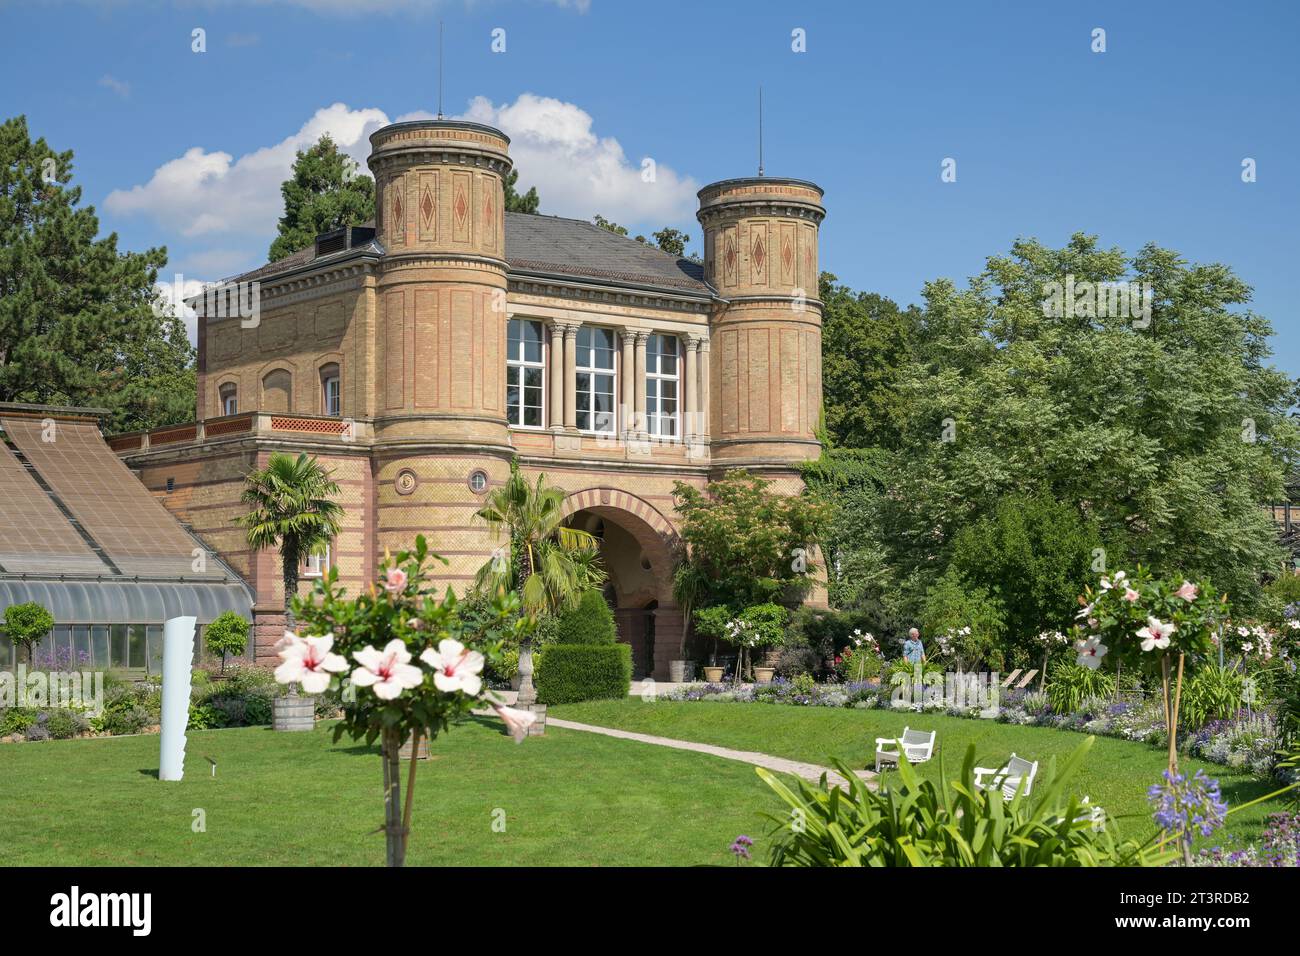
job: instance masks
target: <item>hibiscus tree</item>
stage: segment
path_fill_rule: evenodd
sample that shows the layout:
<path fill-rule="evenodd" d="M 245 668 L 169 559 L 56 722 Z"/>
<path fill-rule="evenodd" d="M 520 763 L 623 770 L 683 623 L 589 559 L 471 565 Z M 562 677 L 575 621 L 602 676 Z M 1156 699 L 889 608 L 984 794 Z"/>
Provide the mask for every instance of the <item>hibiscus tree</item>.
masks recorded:
<path fill-rule="evenodd" d="M 1212 660 L 1217 623 L 1227 617 L 1226 594 L 1220 599 L 1208 584 L 1191 582 L 1184 579 L 1160 580 L 1141 567 L 1131 577 L 1121 570 L 1112 577 L 1103 576 L 1096 591 L 1089 589 L 1078 599 L 1082 607 L 1077 616 L 1075 647 L 1079 664 L 1096 669 L 1107 654 L 1120 663 L 1160 677 L 1169 743 L 1169 771 L 1177 774 L 1177 732 L 1184 668 Z"/>
<path fill-rule="evenodd" d="M 409 837 L 420 740 L 433 737 L 476 709 L 490 707 L 501 717 L 516 742 L 522 741 L 535 718 L 532 713 L 506 707 L 483 686 L 482 670 L 489 661 L 498 661 L 507 640 L 516 645 L 532 625 L 529 618 L 518 614 L 518 598 L 508 592 L 495 597 L 489 622 L 483 630 L 471 633 L 462 622 L 457 600 L 449 589 L 440 597 L 427 577 L 426 562 L 444 560 L 429 552 L 424 536 L 417 536 L 414 549 L 386 557 L 370 590 L 351 599 L 337 584 L 337 568 L 317 582 L 311 594 L 296 599 L 294 609 L 303 637 L 289 632 L 278 647 L 282 662 L 275 675 L 281 683 L 300 683 L 311 693 L 348 686 L 342 717 L 333 730 L 335 742 L 345 736 L 381 744 L 385 800 L 385 830 L 388 866 L 403 866 Z M 411 756 L 404 799 L 402 793 L 399 750 L 409 741 Z"/>

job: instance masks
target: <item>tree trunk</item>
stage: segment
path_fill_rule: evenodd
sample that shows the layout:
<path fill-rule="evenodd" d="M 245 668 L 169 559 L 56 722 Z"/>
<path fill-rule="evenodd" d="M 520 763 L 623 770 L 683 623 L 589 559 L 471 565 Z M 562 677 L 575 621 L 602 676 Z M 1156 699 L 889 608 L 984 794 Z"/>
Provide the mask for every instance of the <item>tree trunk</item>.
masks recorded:
<path fill-rule="evenodd" d="M 284 587 L 285 626 L 287 630 L 293 630 L 294 624 L 294 616 L 292 610 L 292 602 L 297 592 L 298 579 L 299 555 L 297 549 L 286 546 L 282 548 L 282 572 Z"/>
<path fill-rule="evenodd" d="M 393 729 L 383 731 L 382 756 L 384 771 L 385 809 L 386 865 L 390 867 L 404 867 L 405 848 L 401 836 L 402 824 L 400 762 L 399 752 L 401 742 L 398 732 Z"/>

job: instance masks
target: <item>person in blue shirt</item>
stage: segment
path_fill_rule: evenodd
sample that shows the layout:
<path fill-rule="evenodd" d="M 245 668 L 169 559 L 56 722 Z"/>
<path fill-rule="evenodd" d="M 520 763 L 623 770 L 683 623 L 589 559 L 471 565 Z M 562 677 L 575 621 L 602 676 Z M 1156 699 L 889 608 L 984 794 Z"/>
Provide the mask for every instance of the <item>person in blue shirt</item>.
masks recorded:
<path fill-rule="evenodd" d="M 908 637 L 904 641 L 902 647 L 904 659 L 913 664 L 923 663 L 925 659 L 925 653 L 918 629 L 914 627 L 909 630 Z"/>

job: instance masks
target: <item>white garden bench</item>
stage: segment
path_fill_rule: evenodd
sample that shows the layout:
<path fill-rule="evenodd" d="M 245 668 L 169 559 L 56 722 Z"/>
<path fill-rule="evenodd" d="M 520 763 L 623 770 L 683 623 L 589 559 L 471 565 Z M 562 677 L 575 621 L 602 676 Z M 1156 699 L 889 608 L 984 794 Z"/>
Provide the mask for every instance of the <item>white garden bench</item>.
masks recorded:
<path fill-rule="evenodd" d="M 976 788 L 986 791 L 1000 790 L 1008 800 L 1014 797 L 1022 781 L 1024 781 L 1023 793 L 1027 796 L 1031 793 L 1033 784 L 1039 765 L 1037 761 L 1031 762 L 1017 756 L 1013 751 L 1006 765 L 998 769 L 976 767 L 974 771 Z M 985 777 L 991 778 L 986 782 Z"/>
<path fill-rule="evenodd" d="M 878 774 L 884 764 L 898 765 L 900 753 L 905 753 L 909 762 L 914 765 L 925 762 L 931 759 L 935 745 L 936 731 L 926 732 L 905 727 L 903 734 L 897 738 L 876 737 L 875 770 Z"/>

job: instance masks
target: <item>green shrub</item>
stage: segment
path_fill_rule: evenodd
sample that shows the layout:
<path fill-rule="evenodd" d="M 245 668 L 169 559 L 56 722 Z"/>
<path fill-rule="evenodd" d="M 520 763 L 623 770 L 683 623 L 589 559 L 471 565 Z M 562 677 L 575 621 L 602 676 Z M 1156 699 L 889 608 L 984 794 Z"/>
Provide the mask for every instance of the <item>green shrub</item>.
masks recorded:
<path fill-rule="evenodd" d="M 902 658 L 897 658 L 889 663 L 889 682 L 891 686 L 896 686 L 902 682 L 903 678 L 910 682 L 914 676 L 917 665 Z M 920 665 L 923 679 L 932 674 L 944 675 L 945 671 L 944 666 L 936 662 L 927 660 Z"/>
<path fill-rule="evenodd" d="M 188 721 L 188 730 L 201 730 L 219 728 L 226 726 L 226 713 L 211 703 L 191 703 Z"/>
<path fill-rule="evenodd" d="M 539 702 L 549 705 L 599 699 L 624 699 L 629 694 L 631 675 L 631 647 L 625 644 L 577 645 L 557 644 L 548 648 L 542 660 L 537 664 L 535 678 Z"/>
<path fill-rule="evenodd" d="M 792 679 L 802 673 L 815 673 L 821 667 L 822 661 L 811 647 L 804 645 L 796 645 L 783 648 L 776 667 L 776 672 L 778 676 L 788 679 Z"/>
<path fill-rule="evenodd" d="M 1300 747 L 1300 673 L 1293 675 L 1289 685 L 1279 702 L 1278 727 L 1284 743 L 1292 747 Z"/>
<path fill-rule="evenodd" d="M 1279 606 L 1283 607 L 1300 601 L 1300 574 L 1286 572 L 1270 583 L 1265 590 L 1266 596 L 1276 602 Z"/>
<path fill-rule="evenodd" d="M 342 686 L 335 688 L 330 688 L 322 693 L 315 695 L 315 716 L 318 720 L 333 719 L 339 717 L 344 706 Z M 270 723 L 273 710 L 273 702 L 269 698 L 266 703 L 266 719 L 258 721 L 257 724 Z"/>
<path fill-rule="evenodd" d="M 489 681 L 490 685 L 501 686 L 507 686 L 518 673 L 519 653 L 517 649 L 504 650 L 498 661 L 489 661 L 485 667 L 485 679 Z"/>
<path fill-rule="evenodd" d="M 576 606 L 559 614 L 555 626 L 554 643 L 572 645 L 608 645 L 616 643 L 617 635 L 613 613 L 603 595 L 595 589 L 583 593 Z"/>
<path fill-rule="evenodd" d="M 775 866 L 985 867 L 990 866 L 1151 866 L 1171 862 L 1177 851 L 1156 851 L 1148 843 L 1119 842 L 1109 825 L 1093 825 L 1085 805 L 1063 791 L 1096 738 L 1089 737 L 1068 757 L 1060 774 L 1054 773 L 1055 757 L 1039 775 L 1032 796 L 1018 793 L 1008 802 L 1000 791 L 986 792 L 974 788 L 975 745 L 968 747 L 957 783 L 944 774 L 941 752 L 939 781 L 922 780 L 904 759 L 897 773 L 873 790 L 838 758 L 832 763 L 848 783 L 848 793 L 823 779 L 818 786 L 796 778 L 796 791 L 763 767 L 755 771 L 803 822 L 801 827 L 790 826 L 791 813 L 766 815 L 775 823 L 769 863 Z"/>
<path fill-rule="evenodd" d="M 1185 682 L 1182 690 L 1180 710 L 1185 727 L 1190 730 L 1200 727 L 1209 721 L 1234 717 L 1244 707 L 1244 675 L 1230 667 L 1220 667 L 1216 664 L 1206 664 L 1197 668 Z"/>
<path fill-rule="evenodd" d="M 205 629 L 205 645 L 210 652 L 220 657 L 222 670 L 224 674 L 227 656 L 241 656 L 246 650 L 249 632 L 249 622 L 233 611 L 226 611 L 216 617 Z"/>
<path fill-rule="evenodd" d="M 1058 714 L 1067 714 L 1079 710 L 1084 701 L 1091 697 L 1106 698 L 1114 696 L 1115 686 L 1114 677 L 1099 668 L 1095 670 L 1079 664 L 1060 663 L 1052 670 L 1046 689 L 1052 711 Z"/>
<path fill-rule="evenodd" d="M 19 708 L 15 707 L 0 710 L 0 738 L 16 733 L 23 733 L 36 722 L 36 711 L 30 708 Z"/>
<path fill-rule="evenodd" d="M 846 647 L 853 647 L 854 630 L 872 634 L 883 643 L 885 631 L 879 627 L 880 614 L 874 615 L 864 611 L 840 611 L 803 607 L 794 613 L 786 646 L 805 644 L 813 650 L 820 668 L 823 661 L 840 656 Z"/>
<path fill-rule="evenodd" d="M 58 709 L 49 712 L 46 728 L 53 739 L 69 739 L 77 736 L 87 728 L 87 721 L 79 714 L 67 709 Z"/>
<path fill-rule="evenodd" d="M 104 708 L 100 716 L 91 719 L 90 726 L 95 732 L 116 735 L 136 734 L 151 722 L 151 715 L 141 702 L 140 696 L 132 686 L 125 684 L 106 689 Z"/>

